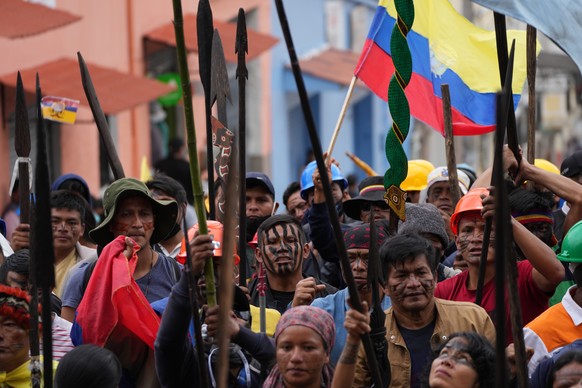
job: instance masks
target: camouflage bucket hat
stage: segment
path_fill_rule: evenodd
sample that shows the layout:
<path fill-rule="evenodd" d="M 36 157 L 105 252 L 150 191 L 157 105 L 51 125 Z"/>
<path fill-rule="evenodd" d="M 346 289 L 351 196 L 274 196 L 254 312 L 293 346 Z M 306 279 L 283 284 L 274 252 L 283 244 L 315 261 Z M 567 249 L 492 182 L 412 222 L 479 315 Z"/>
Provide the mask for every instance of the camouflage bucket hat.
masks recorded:
<path fill-rule="evenodd" d="M 150 191 L 144 183 L 134 178 L 123 178 L 113 182 L 106 190 L 103 197 L 104 219 L 96 228 L 90 231 L 90 236 L 99 246 L 104 247 L 115 238 L 114 234 L 110 231 L 109 225 L 112 220 L 119 202 L 126 198 L 139 196 L 148 199 L 151 203 L 154 216 L 154 230 L 150 240 L 150 244 L 154 244 L 163 240 L 173 229 L 177 219 L 178 207 L 176 201 L 159 201 L 154 199 Z"/>

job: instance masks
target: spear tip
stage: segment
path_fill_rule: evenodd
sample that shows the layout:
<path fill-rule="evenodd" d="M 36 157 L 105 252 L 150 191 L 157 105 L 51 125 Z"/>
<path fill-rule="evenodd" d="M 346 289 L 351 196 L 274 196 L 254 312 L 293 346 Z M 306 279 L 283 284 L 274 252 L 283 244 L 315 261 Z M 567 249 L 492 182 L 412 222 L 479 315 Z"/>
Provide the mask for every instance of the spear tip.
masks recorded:
<path fill-rule="evenodd" d="M 215 100 L 221 100 L 226 99 L 231 102 L 230 87 L 228 81 L 228 73 L 225 60 L 223 47 L 219 32 L 216 28 L 213 34 L 211 60 L 211 70 L 210 100 L 212 104 Z"/>
<path fill-rule="evenodd" d="M 208 0 L 200 0 L 198 6 L 196 23 L 197 27 L 197 34 L 199 65 L 200 78 L 207 99 L 210 92 L 211 72 L 211 58 L 213 35 L 214 30 L 213 23 L 213 17 L 211 8 Z"/>
<path fill-rule="evenodd" d="M 239 8 L 239 11 L 237 21 L 236 39 L 235 46 L 235 53 L 240 53 L 244 52 L 244 53 L 248 54 L 248 40 L 246 24 L 246 19 L 245 12 L 243 8 Z"/>

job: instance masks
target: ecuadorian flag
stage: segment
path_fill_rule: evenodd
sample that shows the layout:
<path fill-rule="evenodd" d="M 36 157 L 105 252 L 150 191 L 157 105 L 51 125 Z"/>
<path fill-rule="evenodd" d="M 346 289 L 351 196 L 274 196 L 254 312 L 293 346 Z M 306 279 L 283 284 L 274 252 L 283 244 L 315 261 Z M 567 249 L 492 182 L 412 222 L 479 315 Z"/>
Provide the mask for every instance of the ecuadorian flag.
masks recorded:
<path fill-rule="evenodd" d="M 495 127 L 495 93 L 501 89 L 495 37 L 496 33 L 478 28 L 458 13 L 447 0 L 414 0 L 415 18 L 412 28 L 407 37 L 412 57 L 413 71 L 410 83 L 405 90 L 412 115 L 444 134 L 444 126 L 441 90 L 441 84 L 448 84 L 450 89 L 454 135 L 477 135 L 493 131 Z M 382 99 L 387 100 L 388 86 L 394 71 L 390 42 L 397 15 L 393 0 L 380 0 L 365 44 L 354 74 Z M 526 76 L 526 32 L 512 30 L 507 32 L 509 48 L 512 40 L 516 40 L 513 82 L 513 93 L 521 93 Z M 519 102 L 520 94 L 514 94 L 514 107 Z"/>
<path fill-rule="evenodd" d="M 46 96 L 41 99 L 42 114 L 45 119 L 64 123 L 73 124 L 75 123 L 78 108 L 80 101 L 67 98 L 52 96 Z"/>

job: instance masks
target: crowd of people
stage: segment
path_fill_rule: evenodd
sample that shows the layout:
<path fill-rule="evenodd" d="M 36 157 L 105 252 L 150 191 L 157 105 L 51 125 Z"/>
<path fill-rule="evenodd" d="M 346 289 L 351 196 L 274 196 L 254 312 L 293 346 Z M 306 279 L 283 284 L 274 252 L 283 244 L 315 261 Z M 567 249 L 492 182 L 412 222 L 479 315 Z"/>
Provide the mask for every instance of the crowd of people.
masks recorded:
<path fill-rule="evenodd" d="M 193 211 L 191 187 L 182 165 L 181 177 L 162 172 L 165 162 L 148 182 L 126 177 L 110 183 L 100 200 L 93 197 L 84 178 L 70 173 L 59 178 L 52 184 L 50 201 L 56 281 L 51 297 L 52 323 L 42 322 L 42 328 L 30 327 L 29 249 L 34 243 L 30 224 L 20 223 L 17 195 L 0 218 L 0 387 L 30 387 L 30 331 L 52 329 L 55 387 L 198 387 L 205 381 L 214 386 L 225 370 L 229 387 L 370 387 L 377 375 L 387 387 L 493 387 L 499 361 L 496 355 L 496 328 L 504 326 L 509 384 L 515 384 L 516 370 L 510 309 L 506 290 L 496 289 L 496 261 L 511 259 L 496 251 L 494 226 L 487 246 L 483 246 L 486 221 L 495 217 L 496 190 L 491 186 L 491 168 L 478 175 L 469 165 L 457 166 L 459 202 L 455 204 L 448 169 L 422 160 L 409 160 L 409 173 L 401 188 L 407 191 L 406 216 L 395 231 L 390 223 L 391 212 L 384 198 L 384 177 L 370 175 L 359 182 L 357 194 L 350 194 L 347 180 L 332 159 L 327 171 L 344 240 L 342 245 L 335 240 L 320 173 L 314 162 L 307 165 L 297 182 L 290 183 L 282 196 L 284 208 L 280 208 L 271 179 L 263 172 L 246 173 L 246 230 L 237 231 L 247 248 L 227 258 L 225 220 L 208 220 L 208 234 L 200 234 Z M 528 359 L 527 372 L 532 387 L 571 387 L 582 382 L 582 150 L 566 157 L 559 169 L 546 161 L 519 161 L 507 147 L 503 156 L 511 218 L 507 232 L 517 269 L 516 286 Z M 505 319 L 497 321 L 497 292 L 506 292 Z M 361 307 L 355 308 L 346 285 L 353 276 Z M 223 181 L 208 185 L 217 198 L 227 191 Z M 222 297 L 233 287 L 233 304 L 221 308 Z M 368 335 L 373 344 L 375 362 L 362 342 Z M 231 345 L 226 349 L 218 346 L 217 339 L 226 335 Z M 221 368 L 220 352 L 228 351 L 228 368 Z M 345 246 L 349 267 L 342 266 L 340 246 Z M 212 284 L 217 284 L 218 304 L 213 303 Z M 207 263 L 212 263 L 215 277 L 211 281 Z M 177 154 L 184 142 L 173 142 Z M 484 285 L 477 291 L 480 276 Z"/>

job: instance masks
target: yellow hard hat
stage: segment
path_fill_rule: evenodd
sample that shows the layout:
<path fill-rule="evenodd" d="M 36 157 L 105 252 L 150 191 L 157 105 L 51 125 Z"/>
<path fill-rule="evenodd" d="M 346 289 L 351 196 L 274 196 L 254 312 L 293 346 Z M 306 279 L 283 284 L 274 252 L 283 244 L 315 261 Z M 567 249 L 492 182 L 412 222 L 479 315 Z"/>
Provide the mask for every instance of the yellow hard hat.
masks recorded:
<path fill-rule="evenodd" d="M 549 172 L 554 173 L 560 175 L 560 170 L 557 166 L 545 159 L 537 159 L 537 157 L 534 161 L 534 165 L 537 167 Z"/>
<path fill-rule="evenodd" d="M 435 166 L 430 162 L 426 160 L 420 159 L 414 159 L 416 160 L 411 160 L 408 162 L 410 167 L 410 164 L 418 165 L 423 167 L 429 171 L 429 172 L 435 169 Z"/>
<path fill-rule="evenodd" d="M 420 159 L 416 160 L 412 160 L 408 161 L 408 173 L 406 178 L 401 184 L 401 189 L 407 191 L 419 191 L 424 189 L 427 185 L 427 179 L 430 172 L 435 169 L 434 165 L 428 161 Z"/>

